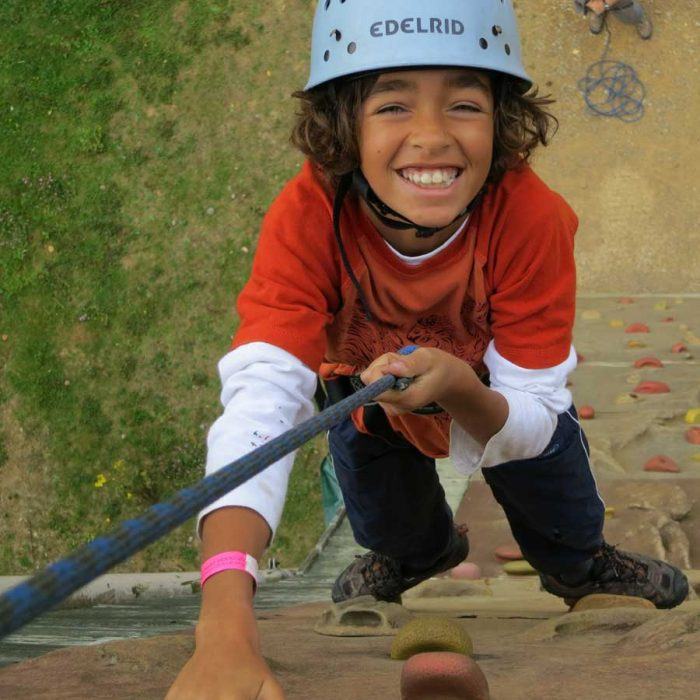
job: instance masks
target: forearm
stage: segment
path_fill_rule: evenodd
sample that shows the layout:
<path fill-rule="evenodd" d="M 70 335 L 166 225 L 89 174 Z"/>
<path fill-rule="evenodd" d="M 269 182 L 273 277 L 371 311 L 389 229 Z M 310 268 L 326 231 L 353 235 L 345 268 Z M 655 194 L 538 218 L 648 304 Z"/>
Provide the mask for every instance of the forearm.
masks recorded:
<path fill-rule="evenodd" d="M 236 570 L 222 571 L 211 577 L 203 587 L 200 617 L 197 633 L 198 643 L 206 637 L 219 637 L 223 634 L 231 639 L 256 645 L 257 637 L 253 612 L 253 598 L 254 590 L 252 577 L 248 573 Z M 266 520 L 253 510 L 239 507 L 217 509 L 205 517 L 202 527 L 202 560 L 226 551 L 245 551 L 260 561 L 272 535 Z"/>
<path fill-rule="evenodd" d="M 503 395 L 486 387 L 468 364 L 455 358 L 454 372 L 448 390 L 438 402 L 459 426 L 483 446 L 505 426 L 509 411 L 508 403 Z"/>

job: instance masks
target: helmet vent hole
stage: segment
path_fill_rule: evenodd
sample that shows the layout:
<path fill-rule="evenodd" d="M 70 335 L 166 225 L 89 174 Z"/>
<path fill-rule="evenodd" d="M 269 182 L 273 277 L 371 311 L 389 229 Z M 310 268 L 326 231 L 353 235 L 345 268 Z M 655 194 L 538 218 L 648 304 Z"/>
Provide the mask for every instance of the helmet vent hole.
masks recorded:
<path fill-rule="evenodd" d="M 330 57 L 330 51 L 328 50 L 327 49 L 324 53 L 324 61 L 327 62 L 329 61 Z"/>
<path fill-rule="evenodd" d="M 502 33 L 502 29 L 499 25 L 496 25 L 492 26 L 492 32 L 494 36 L 498 36 Z"/>
<path fill-rule="evenodd" d="M 331 32 L 331 36 L 335 38 L 338 42 L 342 39 L 342 35 L 340 31 L 341 30 L 335 29 Z"/>
<path fill-rule="evenodd" d="M 512 54 L 511 53 L 511 46 L 510 48 L 509 44 L 505 44 L 505 48 L 504 46 L 505 52 L 508 55 Z"/>
<path fill-rule="evenodd" d="M 353 54 L 356 52 L 357 46 L 355 42 L 352 42 L 348 44 L 347 49 L 348 54 Z"/>
<path fill-rule="evenodd" d="M 479 44 L 482 49 L 487 49 L 488 47 L 488 43 L 486 39 L 482 37 L 479 41 Z"/>

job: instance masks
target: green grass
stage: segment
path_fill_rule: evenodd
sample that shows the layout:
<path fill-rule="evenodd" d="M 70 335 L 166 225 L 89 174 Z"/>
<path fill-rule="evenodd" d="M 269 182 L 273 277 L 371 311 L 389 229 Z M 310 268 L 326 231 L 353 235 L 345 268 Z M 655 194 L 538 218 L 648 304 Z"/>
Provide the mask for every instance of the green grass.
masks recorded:
<path fill-rule="evenodd" d="M 236 323 L 233 303 L 248 275 L 261 216 L 283 183 L 297 168 L 301 158 L 287 145 L 293 104 L 288 95 L 303 82 L 310 17 L 309 2 L 268 3 L 234 0 L 28 0 L 5 0 L 0 11 L 0 293 L 0 573 L 25 573 L 66 552 L 120 519 L 133 515 L 203 475 L 205 433 L 219 410 L 216 362 L 226 351 Z M 300 454 L 291 483 L 287 509 L 273 551 L 285 567 L 298 563 L 323 527 L 317 472 L 321 447 L 314 443 Z M 188 524 L 119 568 L 123 570 L 163 570 L 195 567 L 198 553 Z"/>

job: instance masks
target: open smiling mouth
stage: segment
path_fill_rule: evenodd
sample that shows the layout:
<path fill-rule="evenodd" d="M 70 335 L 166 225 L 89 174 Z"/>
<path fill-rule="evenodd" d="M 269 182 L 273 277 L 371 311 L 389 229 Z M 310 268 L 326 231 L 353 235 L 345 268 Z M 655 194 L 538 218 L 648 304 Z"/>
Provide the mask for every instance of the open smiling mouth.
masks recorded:
<path fill-rule="evenodd" d="M 396 171 L 401 178 L 417 186 L 428 189 L 448 189 L 462 173 L 464 170 L 456 167 L 445 167 L 443 168 L 405 168 Z"/>

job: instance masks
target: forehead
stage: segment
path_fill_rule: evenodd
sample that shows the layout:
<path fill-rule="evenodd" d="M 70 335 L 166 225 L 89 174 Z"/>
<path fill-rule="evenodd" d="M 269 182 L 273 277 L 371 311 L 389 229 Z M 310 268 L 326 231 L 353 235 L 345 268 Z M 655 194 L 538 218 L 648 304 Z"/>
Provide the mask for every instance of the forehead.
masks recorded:
<path fill-rule="evenodd" d="M 475 88 L 491 94 L 490 77 L 483 71 L 473 69 L 455 68 L 445 68 L 443 69 L 420 69 L 404 70 L 382 73 L 377 80 L 371 91 L 371 95 L 392 91 L 402 91 L 417 92 L 422 89 L 439 88 Z"/>

